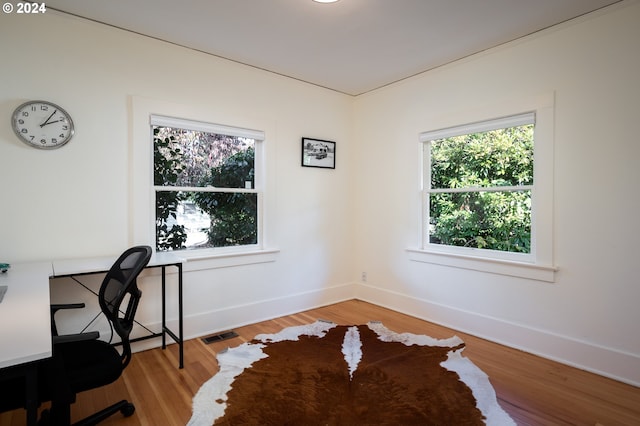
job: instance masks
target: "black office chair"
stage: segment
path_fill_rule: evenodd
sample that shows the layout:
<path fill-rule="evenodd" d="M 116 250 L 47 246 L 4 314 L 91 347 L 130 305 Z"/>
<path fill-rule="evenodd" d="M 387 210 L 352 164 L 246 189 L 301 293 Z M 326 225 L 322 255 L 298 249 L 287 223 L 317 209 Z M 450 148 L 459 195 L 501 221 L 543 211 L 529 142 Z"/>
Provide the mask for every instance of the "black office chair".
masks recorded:
<path fill-rule="evenodd" d="M 62 309 L 81 308 L 84 304 L 52 305 L 53 357 L 41 363 L 38 369 L 38 402 L 51 401 L 51 409 L 42 413 L 41 424 L 70 425 L 70 407 L 75 401 L 77 393 L 109 384 L 117 380 L 130 361 L 132 355 L 129 337 L 134 323 L 134 318 L 141 295 L 136 282 L 138 275 L 149 262 L 152 252 L 149 246 L 136 246 L 127 250 L 118 258 L 104 278 L 98 296 L 101 309 L 115 332 L 121 339 L 121 351 L 117 350 L 112 344 L 98 339 L 100 333 L 94 332 L 71 335 L 58 335 L 54 317 L 55 313 Z M 135 407 L 129 401 L 123 400 L 77 423 L 79 425 L 93 425 L 120 411 L 127 417 L 134 413 Z M 21 390 L 8 388 L 21 384 L 14 379 L 12 384 L 0 383 L 3 390 L 0 394 L 0 412 L 7 409 L 13 399 L 14 408 L 19 408 L 25 401 L 18 398 L 25 393 Z"/>

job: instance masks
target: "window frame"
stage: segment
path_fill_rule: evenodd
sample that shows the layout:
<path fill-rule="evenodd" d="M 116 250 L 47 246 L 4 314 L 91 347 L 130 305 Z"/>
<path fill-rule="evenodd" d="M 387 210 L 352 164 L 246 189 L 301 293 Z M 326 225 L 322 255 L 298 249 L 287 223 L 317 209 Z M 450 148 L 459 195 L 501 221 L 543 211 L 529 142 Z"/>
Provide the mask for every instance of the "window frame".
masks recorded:
<path fill-rule="evenodd" d="M 431 188 L 431 175 L 432 165 L 430 156 L 432 143 L 445 138 L 485 132 L 531 124 L 535 124 L 535 112 L 529 112 L 521 114 L 478 122 L 422 133 L 419 138 L 422 144 L 423 168 L 422 192 L 423 196 L 423 249 L 430 251 L 490 258 L 494 259 L 511 260 L 530 263 L 534 261 L 535 245 L 535 236 L 533 230 L 533 217 L 532 221 L 532 230 L 530 236 L 531 240 L 529 253 L 520 253 L 446 245 L 433 243 L 430 240 L 430 202 L 431 194 L 462 192 L 490 192 L 498 191 L 502 192 L 531 191 L 532 207 L 534 202 L 533 197 L 535 185 L 535 173 L 533 183 L 525 185 L 451 188 Z M 534 131 L 534 151 L 535 149 L 535 129 Z"/>
<path fill-rule="evenodd" d="M 257 203 L 256 232 L 256 243 L 238 246 L 213 247 L 209 248 L 171 250 L 175 253 L 192 252 L 203 253 L 229 252 L 233 248 L 237 250 L 254 250 L 262 247 L 262 217 L 264 192 L 263 187 L 263 164 L 262 160 L 265 135 L 262 131 L 211 123 L 188 119 L 171 117 L 152 113 L 149 119 L 151 136 L 152 140 L 151 145 L 154 150 L 153 133 L 153 127 L 165 127 L 245 138 L 254 140 L 254 177 L 253 188 L 235 188 L 189 187 L 166 185 L 156 185 L 152 182 L 154 206 L 156 202 L 156 196 L 159 191 L 190 192 L 242 193 L 249 193 L 256 194 Z M 154 242 L 157 237 L 157 231 L 154 227 Z M 155 208 L 152 221 L 156 224 Z"/>
<path fill-rule="evenodd" d="M 214 121 L 228 123 L 224 128 L 232 128 L 245 129 L 260 128 L 264 135 L 263 141 L 258 144 L 262 151 L 261 159 L 256 160 L 256 173 L 260 174 L 259 180 L 262 197 L 260 213 L 258 218 L 260 231 L 259 244 L 252 246 L 236 246 L 190 250 L 174 251 L 185 262 L 184 271 L 194 271 L 256 264 L 276 261 L 279 251 L 275 240 L 273 219 L 269 214 L 273 209 L 274 198 L 268 195 L 273 189 L 273 171 L 266 168 L 267 159 L 274 147 L 268 143 L 268 134 L 275 133 L 275 124 L 268 120 L 234 115 L 229 115 L 224 108 L 218 108 L 209 103 L 200 104 L 192 103 L 185 104 L 137 95 L 131 95 L 128 100 L 130 125 L 129 134 L 129 199 L 128 240 L 131 245 L 143 244 L 153 246 L 155 251 L 155 213 L 153 141 L 151 116 L 155 115 L 173 118 L 188 117 L 189 121 L 210 123 Z"/>
<path fill-rule="evenodd" d="M 483 112 L 475 111 L 462 111 L 442 121 L 444 125 L 434 124 L 428 127 L 435 130 L 421 131 L 418 136 L 420 159 L 420 247 L 408 249 L 410 260 L 429 263 L 550 282 L 554 282 L 556 269 L 553 262 L 553 191 L 554 117 L 554 94 L 550 93 L 519 100 L 487 106 Z M 428 216 L 429 212 L 429 199 L 425 182 L 429 182 L 431 166 L 428 154 L 429 141 L 451 136 L 471 133 L 488 130 L 496 125 L 509 124 L 514 117 L 526 117 L 526 113 L 535 116 L 534 145 L 534 181 L 531 190 L 531 253 L 515 253 L 492 250 L 442 245 L 429 242 Z M 462 125 L 458 123 L 471 123 Z"/>

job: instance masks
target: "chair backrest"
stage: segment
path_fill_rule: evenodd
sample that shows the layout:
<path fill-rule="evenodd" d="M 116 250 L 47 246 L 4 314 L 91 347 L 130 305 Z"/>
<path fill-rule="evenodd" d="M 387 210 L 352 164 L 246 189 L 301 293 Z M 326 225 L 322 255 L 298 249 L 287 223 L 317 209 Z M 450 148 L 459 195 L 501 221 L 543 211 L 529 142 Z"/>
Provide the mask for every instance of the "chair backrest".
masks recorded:
<path fill-rule="evenodd" d="M 129 363 L 131 356 L 131 350 L 129 338 L 134 322 L 134 317 L 142 294 L 137 285 L 137 277 L 148 263 L 152 254 L 152 249 L 148 246 L 136 246 L 126 250 L 115 262 L 104 278 L 99 293 L 99 303 L 103 312 L 120 338 L 123 348 L 122 358 L 124 367 Z"/>

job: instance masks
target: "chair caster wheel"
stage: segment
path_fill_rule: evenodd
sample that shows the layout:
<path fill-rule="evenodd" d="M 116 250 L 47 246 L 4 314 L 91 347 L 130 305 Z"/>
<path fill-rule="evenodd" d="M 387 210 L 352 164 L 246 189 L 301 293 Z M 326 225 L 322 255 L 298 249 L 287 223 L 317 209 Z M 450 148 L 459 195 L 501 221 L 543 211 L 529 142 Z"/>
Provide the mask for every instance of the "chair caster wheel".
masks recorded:
<path fill-rule="evenodd" d="M 128 404 L 122 407 L 120 411 L 126 417 L 128 417 L 134 414 L 135 410 L 135 406 L 131 403 L 128 403 Z"/>
<path fill-rule="evenodd" d="M 50 421 L 50 410 L 46 409 L 42 411 L 41 416 L 38 421 L 37 424 L 39 426 L 48 426 L 51 424 Z"/>

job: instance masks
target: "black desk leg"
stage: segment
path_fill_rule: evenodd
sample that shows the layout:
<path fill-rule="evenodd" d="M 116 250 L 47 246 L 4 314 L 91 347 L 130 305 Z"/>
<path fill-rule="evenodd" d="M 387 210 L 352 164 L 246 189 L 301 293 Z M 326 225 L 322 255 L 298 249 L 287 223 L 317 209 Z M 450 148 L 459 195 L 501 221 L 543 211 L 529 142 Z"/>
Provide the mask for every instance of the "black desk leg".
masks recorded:
<path fill-rule="evenodd" d="M 182 264 L 180 263 L 177 265 L 178 269 L 178 287 L 179 309 L 179 368 L 183 369 L 184 365 L 183 344 L 184 344 L 183 327 L 183 277 Z"/>
<path fill-rule="evenodd" d="M 37 425 L 38 407 L 38 399 L 37 392 L 38 388 L 37 379 L 37 363 L 33 363 L 25 367 L 26 398 L 26 405 L 27 425 Z"/>
<path fill-rule="evenodd" d="M 161 267 L 162 273 L 161 279 L 162 291 L 162 349 L 166 349 L 166 291 L 166 268 L 164 265 Z"/>
<path fill-rule="evenodd" d="M 176 266 L 178 270 L 178 324 L 179 326 L 178 335 L 168 328 L 166 322 L 166 267 L 162 265 L 162 334 L 162 349 L 166 349 L 166 337 L 167 333 L 179 346 L 179 367 L 181 370 L 184 366 L 184 346 L 183 323 L 183 272 L 182 263 L 178 263 L 172 266 Z"/>

